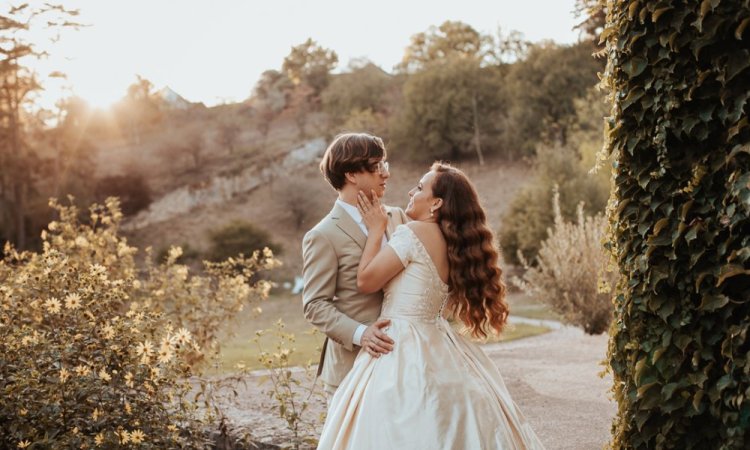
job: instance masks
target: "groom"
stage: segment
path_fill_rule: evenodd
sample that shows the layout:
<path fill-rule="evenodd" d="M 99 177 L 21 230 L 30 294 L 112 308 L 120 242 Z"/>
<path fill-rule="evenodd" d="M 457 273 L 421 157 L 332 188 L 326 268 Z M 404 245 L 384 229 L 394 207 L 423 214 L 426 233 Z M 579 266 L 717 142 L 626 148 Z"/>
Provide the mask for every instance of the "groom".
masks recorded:
<path fill-rule="evenodd" d="M 375 321 L 380 314 L 383 296 L 382 291 L 369 294 L 359 293 L 357 287 L 357 269 L 366 242 L 367 230 L 357 208 L 357 195 L 360 190 L 368 195 L 373 191 L 379 197 L 384 196 L 387 180 L 390 175 L 383 141 L 378 137 L 363 133 L 348 133 L 337 136 L 324 153 L 320 168 L 329 183 L 339 194 L 330 213 L 306 234 L 303 241 L 303 299 L 304 315 L 309 322 L 326 334 L 318 370 L 329 398 L 352 367 L 360 347 L 374 355 L 389 353 L 394 343 L 381 329 L 391 323 L 386 320 Z M 397 224 L 406 223 L 408 219 L 401 208 L 386 207 L 389 221 L 383 246 Z"/>

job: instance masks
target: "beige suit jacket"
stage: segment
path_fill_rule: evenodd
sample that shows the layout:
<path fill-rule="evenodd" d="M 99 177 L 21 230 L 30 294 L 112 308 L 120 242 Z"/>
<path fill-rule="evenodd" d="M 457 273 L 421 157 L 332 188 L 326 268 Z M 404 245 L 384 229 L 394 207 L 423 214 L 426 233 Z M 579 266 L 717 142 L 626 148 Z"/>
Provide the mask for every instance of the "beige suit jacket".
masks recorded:
<path fill-rule="evenodd" d="M 326 334 L 318 372 L 324 383 L 333 388 L 337 387 L 351 368 L 360 348 L 352 343 L 354 333 L 360 324 L 370 325 L 380 316 L 383 295 L 381 291 L 369 294 L 361 294 L 357 288 L 357 269 L 367 238 L 359 226 L 343 208 L 336 203 L 330 213 L 306 234 L 303 240 L 303 301 L 304 315 L 309 322 Z M 408 221 L 407 217 L 401 208 L 387 207 L 389 218 L 386 234 L 388 239 L 395 227 Z"/>

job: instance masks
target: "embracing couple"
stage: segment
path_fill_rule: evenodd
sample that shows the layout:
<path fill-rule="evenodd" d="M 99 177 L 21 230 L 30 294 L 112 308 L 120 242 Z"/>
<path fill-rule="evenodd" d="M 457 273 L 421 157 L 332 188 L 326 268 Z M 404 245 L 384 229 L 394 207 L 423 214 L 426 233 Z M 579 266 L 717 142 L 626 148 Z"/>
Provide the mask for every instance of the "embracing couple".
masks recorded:
<path fill-rule="evenodd" d="M 407 210 L 380 205 L 390 173 L 383 140 L 370 134 L 339 134 L 327 149 L 319 168 L 339 196 L 330 213 L 306 234 L 303 242 L 304 314 L 308 320 L 327 335 L 318 371 L 329 397 L 328 412 L 318 449 L 537 449 L 544 448 L 510 396 L 495 365 L 479 347 L 454 331 L 446 317 L 454 317 L 478 337 L 503 330 L 508 314 L 498 255 L 475 189 L 464 173 L 448 164 L 435 163 L 410 191 Z"/>

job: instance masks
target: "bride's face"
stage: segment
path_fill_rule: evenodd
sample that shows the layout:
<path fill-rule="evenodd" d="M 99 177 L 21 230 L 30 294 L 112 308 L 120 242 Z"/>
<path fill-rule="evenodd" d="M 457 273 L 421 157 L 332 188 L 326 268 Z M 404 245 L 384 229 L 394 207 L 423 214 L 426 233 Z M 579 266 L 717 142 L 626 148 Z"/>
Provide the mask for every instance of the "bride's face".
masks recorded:
<path fill-rule="evenodd" d="M 409 191 L 410 200 L 406 208 L 405 213 L 413 220 L 426 220 L 430 219 L 430 212 L 435 202 L 432 192 L 432 186 L 436 173 L 431 171 L 424 175 L 416 186 Z"/>

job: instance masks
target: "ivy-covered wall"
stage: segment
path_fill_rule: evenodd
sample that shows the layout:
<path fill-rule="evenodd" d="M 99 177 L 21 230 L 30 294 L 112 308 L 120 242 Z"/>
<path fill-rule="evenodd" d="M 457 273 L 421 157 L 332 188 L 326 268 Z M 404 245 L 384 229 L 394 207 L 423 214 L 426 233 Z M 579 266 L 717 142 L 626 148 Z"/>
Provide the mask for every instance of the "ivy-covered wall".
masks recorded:
<path fill-rule="evenodd" d="M 613 426 L 613 448 L 672 448 L 679 449 L 750 448 L 750 155 L 750 0 L 617 1 L 609 0 L 606 32 L 608 65 L 603 82 L 611 89 L 614 110 L 609 122 L 608 148 L 615 160 L 614 204 L 611 210 L 612 243 L 622 276 L 615 297 L 615 319 L 610 332 L 609 358 L 619 410 Z"/>

